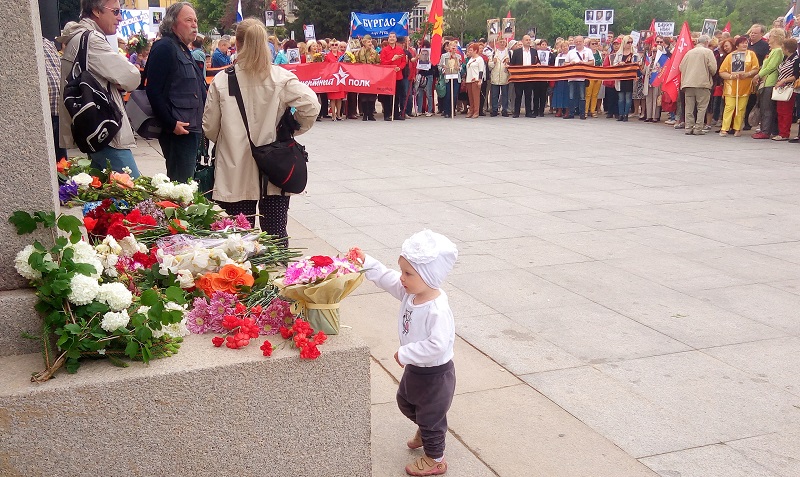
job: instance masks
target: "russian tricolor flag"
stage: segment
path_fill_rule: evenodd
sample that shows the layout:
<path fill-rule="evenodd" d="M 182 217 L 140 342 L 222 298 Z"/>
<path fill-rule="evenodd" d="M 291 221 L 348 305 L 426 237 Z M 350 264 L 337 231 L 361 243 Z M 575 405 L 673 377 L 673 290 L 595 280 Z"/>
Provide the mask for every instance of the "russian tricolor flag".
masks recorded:
<path fill-rule="evenodd" d="M 241 0 L 238 1 L 236 16 L 236 21 L 237 23 L 243 21 L 243 17 L 242 10 Z"/>
<path fill-rule="evenodd" d="M 794 17 L 795 1 L 792 1 L 789 10 L 785 16 L 784 19 L 785 28 L 788 29 L 792 28 L 794 24 Z"/>

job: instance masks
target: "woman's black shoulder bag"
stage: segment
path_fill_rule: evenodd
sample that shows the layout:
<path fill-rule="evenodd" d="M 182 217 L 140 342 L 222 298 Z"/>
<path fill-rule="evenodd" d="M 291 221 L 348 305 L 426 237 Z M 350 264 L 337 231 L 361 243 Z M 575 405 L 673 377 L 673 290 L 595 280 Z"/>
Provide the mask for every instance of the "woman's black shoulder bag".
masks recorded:
<path fill-rule="evenodd" d="M 240 89 L 234 67 L 230 67 L 225 70 L 229 77 L 229 94 L 235 96 L 247 132 L 252 154 L 262 175 L 262 196 L 266 195 L 267 181 L 280 188 L 283 193 L 302 193 L 307 185 L 307 169 L 308 155 L 304 147 L 295 140 L 293 136 L 295 131 L 299 130 L 300 126 L 291 113 L 290 107 L 286 109 L 276 129 L 276 141 L 267 145 L 257 146 L 253 143 L 250 134 L 248 122 Z"/>

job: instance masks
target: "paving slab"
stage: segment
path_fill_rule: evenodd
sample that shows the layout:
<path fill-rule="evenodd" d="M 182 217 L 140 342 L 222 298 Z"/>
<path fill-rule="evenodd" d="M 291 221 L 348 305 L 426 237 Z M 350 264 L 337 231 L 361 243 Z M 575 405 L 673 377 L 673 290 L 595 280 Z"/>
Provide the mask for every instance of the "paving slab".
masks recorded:
<path fill-rule="evenodd" d="M 730 447 L 745 455 L 751 460 L 756 462 L 775 473 L 778 477 L 792 477 L 800 475 L 800 441 L 800 432 L 795 430 L 786 432 L 774 433 L 733 441 L 725 443 Z"/>
<path fill-rule="evenodd" d="M 717 444 L 649 457 L 640 460 L 663 477 L 780 477 L 780 476 L 734 449 L 723 444 Z"/>

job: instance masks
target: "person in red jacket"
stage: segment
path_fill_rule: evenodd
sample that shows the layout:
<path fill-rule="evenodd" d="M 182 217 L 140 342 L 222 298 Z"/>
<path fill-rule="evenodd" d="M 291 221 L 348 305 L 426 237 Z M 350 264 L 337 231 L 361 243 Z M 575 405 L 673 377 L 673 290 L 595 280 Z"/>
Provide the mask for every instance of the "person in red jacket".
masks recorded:
<path fill-rule="evenodd" d="M 395 33 L 390 33 L 388 37 L 388 44 L 380 50 L 380 65 L 393 65 L 396 73 L 396 89 L 394 98 L 391 95 L 381 95 L 380 100 L 382 104 L 384 113 L 384 120 L 388 121 L 391 120 L 393 114 L 395 120 L 404 120 L 403 110 L 405 105 L 404 100 L 406 96 L 403 70 L 407 65 L 407 57 L 402 46 L 397 44 L 397 37 Z M 394 99 L 394 106 L 392 103 Z"/>

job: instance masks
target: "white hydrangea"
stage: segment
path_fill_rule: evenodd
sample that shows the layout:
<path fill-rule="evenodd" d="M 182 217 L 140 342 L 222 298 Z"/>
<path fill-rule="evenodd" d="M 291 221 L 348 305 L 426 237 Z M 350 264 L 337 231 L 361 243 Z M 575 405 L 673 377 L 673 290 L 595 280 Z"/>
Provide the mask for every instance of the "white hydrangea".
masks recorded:
<path fill-rule="evenodd" d="M 132 303 L 133 298 L 132 294 L 125 285 L 119 282 L 114 282 L 101 285 L 98 293 L 96 299 L 104 303 L 108 304 L 113 311 L 117 311 L 126 310 Z"/>
<path fill-rule="evenodd" d="M 158 173 L 153 176 L 152 175 L 151 182 L 152 186 L 157 187 L 162 184 L 167 183 L 171 181 L 169 177 L 165 174 L 161 173 Z"/>
<path fill-rule="evenodd" d="M 76 273 L 71 280 L 70 285 L 71 292 L 68 295 L 68 300 L 75 305 L 85 305 L 91 303 L 96 297 L 100 289 L 100 286 L 96 278 L 90 277 L 82 274 Z"/>
<path fill-rule="evenodd" d="M 183 269 L 182 270 L 178 270 L 177 274 L 177 278 L 179 282 L 179 286 L 183 289 L 187 289 L 191 288 L 195 286 L 195 282 L 192 274 L 189 270 Z"/>
<path fill-rule="evenodd" d="M 15 268 L 20 275 L 29 280 L 36 280 L 42 277 L 41 272 L 32 268 L 28 262 L 30 255 L 36 251 L 35 247 L 32 245 L 28 245 L 15 256 Z M 49 253 L 45 255 L 45 261 L 52 261 L 52 257 Z"/>
<path fill-rule="evenodd" d="M 190 334 L 190 332 L 186 326 L 186 318 L 185 318 L 179 322 L 167 325 L 162 325 L 161 330 L 152 330 L 153 338 L 157 339 L 165 335 L 172 337 L 182 337 L 186 336 Z"/>
<path fill-rule="evenodd" d="M 83 172 L 71 177 L 72 181 L 77 184 L 80 189 L 85 189 L 89 187 L 93 180 L 92 176 L 84 172 Z"/>
<path fill-rule="evenodd" d="M 154 181 L 153 184 L 156 188 L 154 193 L 159 196 L 163 197 L 183 203 L 188 203 L 192 201 L 194 197 L 194 195 L 198 188 L 197 183 L 193 182 L 186 184 L 160 183 L 157 186 Z"/>
<path fill-rule="evenodd" d="M 119 312 L 114 312 L 112 311 L 105 313 L 101 322 L 101 327 L 108 332 L 112 332 L 121 327 L 126 327 L 130 320 L 127 310 L 123 310 Z"/>
<path fill-rule="evenodd" d="M 97 279 L 105 268 L 102 263 L 95 249 L 89 244 L 83 241 L 80 241 L 74 244 L 70 244 L 67 248 L 71 248 L 74 252 L 72 260 L 76 263 L 80 263 L 92 265 L 96 271 L 91 276 Z"/>

